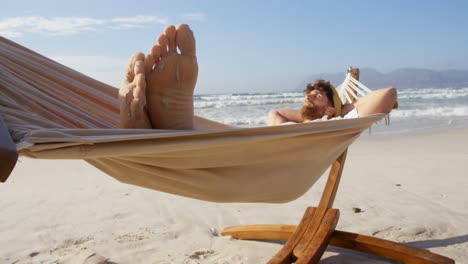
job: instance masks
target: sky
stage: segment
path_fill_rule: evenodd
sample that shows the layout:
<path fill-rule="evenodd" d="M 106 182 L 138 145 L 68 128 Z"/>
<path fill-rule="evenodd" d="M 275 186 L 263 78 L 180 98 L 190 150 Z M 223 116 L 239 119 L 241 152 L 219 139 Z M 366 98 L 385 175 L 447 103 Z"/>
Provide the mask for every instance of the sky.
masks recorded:
<path fill-rule="evenodd" d="M 401 1 L 366 0 L 358 1 L 261 1 L 237 1 L 208 0 L 188 1 L 168 0 L 112 1 L 108 0 L 54 1 L 21 0 L 17 1 L 2 1 L 0 15 L 0 35 L 97 79 L 117 87 L 122 79 L 127 58 L 137 50 L 146 53 L 167 24 L 188 23 L 196 35 L 199 76 L 195 94 L 217 93 L 268 92 L 288 91 L 295 88 L 310 74 L 345 72 L 349 66 L 365 68 L 369 67 L 384 72 L 407 67 L 439 70 L 456 69 L 468 71 L 468 1 L 451 0 Z"/>

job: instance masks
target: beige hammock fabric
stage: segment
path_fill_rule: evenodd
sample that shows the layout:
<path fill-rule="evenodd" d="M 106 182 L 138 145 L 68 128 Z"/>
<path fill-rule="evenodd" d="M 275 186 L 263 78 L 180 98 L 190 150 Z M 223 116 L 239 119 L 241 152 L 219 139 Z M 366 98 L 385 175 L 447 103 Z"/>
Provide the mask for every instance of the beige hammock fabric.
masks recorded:
<path fill-rule="evenodd" d="M 126 183 L 174 194 L 214 202 L 268 202 L 277 203 L 290 201 L 299 197 L 310 188 L 336 158 L 371 124 L 381 119 L 384 115 L 376 115 L 363 118 L 337 120 L 290 125 L 254 128 L 224 128 L 219 124 L 196 116 L 197 120 L 214 129 L 188 131 L 115 129 L 119 121 L 117 94 L 117 89 L 81 74 L 6 39 L 0 38 L 0 112 L 21 155 L 34 158 L 51 159 L 82 159 L 118 180 Z"/>

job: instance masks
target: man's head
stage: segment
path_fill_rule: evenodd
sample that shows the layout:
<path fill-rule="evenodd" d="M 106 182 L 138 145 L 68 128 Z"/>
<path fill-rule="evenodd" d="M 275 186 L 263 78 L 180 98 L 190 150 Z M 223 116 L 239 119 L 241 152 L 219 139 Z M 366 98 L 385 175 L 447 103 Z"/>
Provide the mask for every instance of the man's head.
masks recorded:
<path fill-rule="evenodd" d="M 321 118 L 325 115 L 329 118 L 333 117 L 335 113 L 334 100 L 334 93 L 336 93 L 334 88 L 329 82 L 322 80 L 317 80 L 312 84 L 308 84 L 304 92 L 304 102 L 301 110 L 301 114 L 304 121 L 308 121 L 317 119 Z"/>

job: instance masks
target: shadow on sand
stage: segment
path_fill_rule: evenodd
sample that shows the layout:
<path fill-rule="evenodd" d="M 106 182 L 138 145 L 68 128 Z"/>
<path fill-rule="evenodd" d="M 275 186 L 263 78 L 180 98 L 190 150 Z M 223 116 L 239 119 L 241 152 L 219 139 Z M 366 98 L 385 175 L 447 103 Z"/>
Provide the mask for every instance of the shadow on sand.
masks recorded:
<path fill-rule="evenodd" d="M 319 263 L 328 264 L 348 264 L 361 263 L 365 264 L 369 263 L 401 263 L 394 261 L 390 260 L 373 255 L 356 251 L 336 247 L 330 246 L 326 250 L 330 252 L 338 253 L 338 255 L 327 257 L 322 259 Z M 407 245 L 425 249 L 430 250 L 430 248 L 451 246 L 468 242 L 468 234 L 444 239 L 440 239 L 426 240 L 410 242 L 406 243 Z M 450 258 L 452 256 L 445 256 Z"/>

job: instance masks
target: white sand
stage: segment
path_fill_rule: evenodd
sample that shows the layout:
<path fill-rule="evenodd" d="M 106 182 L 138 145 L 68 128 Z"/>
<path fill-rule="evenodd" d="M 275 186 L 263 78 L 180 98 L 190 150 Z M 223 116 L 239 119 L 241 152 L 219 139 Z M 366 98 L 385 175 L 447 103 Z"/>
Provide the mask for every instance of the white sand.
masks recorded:
<path fill-rule="evenodd" d="M 216 204 L 174 196 L 120 183 L 81 161 L 62 161 L 34 160 L 22 158 L 7 182 L 0 185 L 0 263 L 99 263 L 99 260 L 109 259 L 110 263 L 264 263 L 280 249 L 281 245 L 251 241 L 240 241 L 215 235 L 228 225 L 271 223 L 298 224 L 306 207 L 317 204 L 324 184 L 325 176 L 304 196 L 293 202 L 280 205 L 258 204 Z M 468 130 L 464 129 L 430 135 L 393 138 L 378 137 L 357 141 L 350 149 L 344 173 L 334 207 L 340 209 L 341 213 L 338 229 L 361 233 L 407 243 L 453 258 L 459 263 L 468 263 Z M 329 247 L 323 258 L 322 263 L 390 263 L 385 260 L 360 253 Z M 356 214 L 352 212 L 352 207 L 360 207 L 364 212 Z"/>

